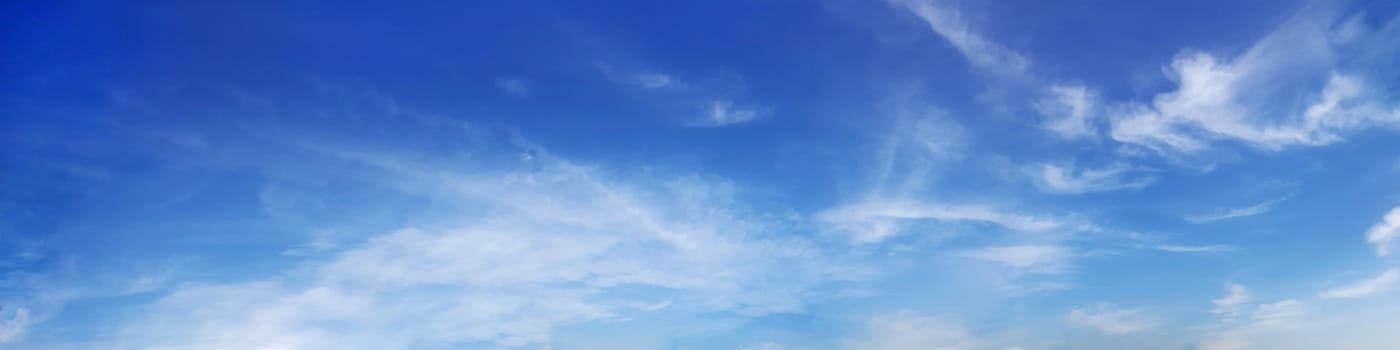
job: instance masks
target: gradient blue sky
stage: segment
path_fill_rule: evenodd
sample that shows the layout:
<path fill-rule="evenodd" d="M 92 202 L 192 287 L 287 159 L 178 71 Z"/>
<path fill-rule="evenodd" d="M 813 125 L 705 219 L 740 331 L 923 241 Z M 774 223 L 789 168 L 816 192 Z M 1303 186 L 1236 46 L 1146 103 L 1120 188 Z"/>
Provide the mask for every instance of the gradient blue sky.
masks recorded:
<path fill-rule="evenodd" d="M 70 349 L 1396 349 L 1400 334 L 1400 4 L 1393 1 L 979 1 L 909 0 L 614 1 L 538 1 L 491 2 L 81 1 L 5 2 L 0 11 L 0 349 Z"/>

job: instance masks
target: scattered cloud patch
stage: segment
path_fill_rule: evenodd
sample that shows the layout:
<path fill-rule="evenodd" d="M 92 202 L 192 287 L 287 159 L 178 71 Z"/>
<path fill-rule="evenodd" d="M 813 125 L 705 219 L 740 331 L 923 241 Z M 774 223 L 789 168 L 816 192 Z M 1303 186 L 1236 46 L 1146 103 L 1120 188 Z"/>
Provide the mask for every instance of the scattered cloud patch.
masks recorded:
<path fill-rule="evenodd" d="M 927 220 L 947 222 L 968 221 L 989 223 L 1020 231 L 1038 232 L 1067 227 L 1072 225 L 1057 219 L 1002 212 L 987 207 L 963 205 L 954 205 L 912 200 L 870 200 L 820 212 L 814 218 L 836 231 L 851 234 L 854 241 L 858 243 L 871 243 L 880 241 L 898 234 L 898 223 L 902 220 Z"/>
<path fill-rule="evenodd" d="M 931 0 L 891 0 L 892 4 L 906 8 L 925 22 L 933 32 L 940 36 L 961 53 L 976 68 L 1001 75 L 1014 75 L 1026 72 L 1031 62 L 1019 53 L 985 38 L 973 30 L 956 9 Z"/>
<path fill-rule="evenodd" d="M 1218 208 L 1210 213 L 1195 215 L 1183 218 L 1189 222 L 1198 223 L 1203 223 L 1235 218 L 1252 216 L 1266 213 L 1272 211 L 1275 205 L 1292 197 L 1290 195 L 1246 207 L 1238 208 Z"/>
<path fill-rule="evenodd" d="M 1050 164 L 1042 164 L 1034 174 L 1035 183 L 1042 192 L 1060 194 L 1077 194 L 1143 188 L 1155 181 L 1155 176 L 1141 174 L 1141 171 L 1127 165 L 1119 164 L 1100 169 L 1088 169 Z"/>
<path fill-rule="evenodd" d="M 963 257 L 997 263 L 1025 273 L 1060 273 L 1068 271 L 1069 263 L 1078 255 L 1073 249 L 1067 247 L 1054 245 L 1017 245 L 982 248 L 958 253 Z"/>
<path fill-rule="evenodd" d="M 4 315 L 5 319 L 0 319 L 0 344 L 10 343 L 18 340 L 23 336 L 26 329 L 31 323 L 30 314 L 28 309 L 21 307 L 19 308 L 12 308 L 13 311 L 5 310 L 0 310 L 0 315 Z"/>
<path fill-rule="evenodd" d="M 1258 305 L 1248 319 L 1235 322 L 1232 316 L 1227 315 L 1226 321 L 1233 324 L 1230 328 L 1217 332 L 1196 346 L 1203 350 L 1237 350 L 1254 348 L 1255 339 L 1278 335 L 1279 332 L 1286 332 L 1294 328 L 1306 313 L 1304 304 L 1295 300 L 1290 299 L 1272 303 Z"/>
<path fill-rule="evenodd" d="M 1091 308 L 1076 307 L 1068 313 L 1067 320 L 1072 324 L 1082 327 L 1094 328 L 1106 334 L 1115 335 L 1121 335 L 1140 332 L 1156 327 L 1154 322 L 1144 319 L 1141 309 L 1122 309 L 1112 304 L 1101 303 Z"/>
<path fill-rule="evenodd" d="M 684 80 L 670 74 L 655 72 L 630 72 L 608 65 L 602 65 L 601 68 L 610 81 L 631 89 L 648 98 L 672 106 L 668 110 L 681 111 L 685 116 L 681 118 L 681 124 L 688 127 L 710 128 L 738 125 L 758 120 L 771 113 L 772 108 L 744 102 L 743 93 L 744 88 L 743 79 L 733 74 L 718 74 L 704 79 Z"/>
<path fill-rule="evenodd" d="M 624 69 L 607 64 L 600 64 L 598 67 L 609 80 L 616 84 L 633 88 L 645 90 L 655 90 L 687 88 L 688 86 L 675 78 L 669 74 L 659 72 Z"/>
<path fill-rule="evenodd" d="M 527 97 L 530 95 L 532 83 L 529 80 L 521 78 L 503 78 L 505 77 L 496 79 L 496 86 L 503 92 L 509 95 L 522 98 Z"/>
<path fill-rule="evenodd" d="M 453 169 L 356 156 L 403 185 L 406 196 L 432 196 L 457 208 L 484 208 L 478 212 L 452 210 L 450 216 L 380 235 L 321 259 L 311 259 L 283 276 L 242 283 L 183 285 L 151 307 L 147 322 L 132 323 L 124 333 L 160 339 L 155 345 L 244 348 L 404 348 L 417 344 L 474 342 L 506 347 L 548 345 L 554 327 L 588 321 L 624 321 L 631 315 L 675 307 L 748 316 L 800 312 L 817 285 L 844 278 L 854 265 L 828 265 L 816 256 L 816 246 L 799 238 L 774 236 L 781 224 L 745 213 L 726 184 L 682 176 L 671 180 L 619 182 L 600 170 L 559 160 L 536 149 L 528 167 L 497 172 L 459 172 Z M 161 337 L 173 331 L 191 338 Z"/>
<path fill-rule="evenodd" d="M 1321 297 L 1329 299 L 1347 299 L 1364 297 L 1388 291 L 1394 289 L 1400 281 L 1400 270 L 1389 270 L 1376 277 L 1360 281 L 1353 284 L 1326 291 L 1321 294 Z"/>
<path fill-rule="evenodd" d="M 723 100 L 710 101 L 708 117 L 688 124 L 688 126 L 697 127 L 719 127 L 745 123 L 758 119 L 767 113 L 765 109 L 754 107 L 737 105 L 731 101 Z"/>
<path fill-rule="evenodd" d="M 1229 59 L 1198 51 L 1185 51 L 1178 55 L 1165 71 L 1177 85 L 1176 90 L 1155 95 L 1150 104 L 1138 104 L 1119 109 L 1112 118 L 1110 135 L 1117 141 L 1144 146 L 1165 153 L 1196 153 L 1209 149 L 1215 141 L 1237 141 L 1261 150 L 1276 151 L 1290 147 L 1323 145 L 1341 140 L 1344 133 L 1363 128 L 1400 122 L 1400 114 L 1369 95 L 1361 78 L 1338 71 L 1337 43 L 1329 29 L 1334 19 L 1307 12 L 1288 21 L 1239 56 Z M 1306 105 L 1297 105 L 1298 96 L 1308 96 Z"/>
<path fill-rule="evenodd" d="M 1042 127 L 1066 139 L 1085 138 L 1091 138 L 1097 135 L 1097 128 L 1092 121 L 1098 104 L 1097 97 L 1084 86 L 1074 85 L 1054 85 L 1049 87 L 1047 96 L 1041 98 L 1035 105 L 1036 109 L 1048 119 L 1043 122 Z"/>
<path fill-rule="evenodd" d="M 1210 301 L 1215 307 L 1210 312 L 1228 319 L 1232 319 L 1238 316 L 1240 307 L 1245 304 L 1252 302 L 1253 298 L 1245 286 L 1237 284 L 1229 284 L 1227 287 L 1227 294 L 1223 297 L 1219 299 L 1214 299 Z"/>
<path fill-rule="evenodd" d="M 1268 304 L 1261 304 L 1253 315 L 1251 320 L 1255 326 L 1282 326 L 1300 318 L 1304 313 L 1303 303 L 1291 299 Z"/>
<path fill-rule="evenodd" d="M 656 89 L 671 88 L 680 86 L 670 75 L 659 73 L 637 73 L 626 76 L 625 81 L 638 87 L 645 89 Z"/>
<path fill-rule="evenodd" d="M 1167 244 L 1154 246 L 1153 249 L 1161 251 L 1180 253 L 1217 253 L 1235 251 L 1234 247 L 1227 245 L 1203 245 L 1199 246 L 1179 245 L 1174 245 Z"/>
<path fill-rule="evenodd" d="M 1389 247 L 1394 239 L 1400 238 L 1400 207 L 1395 207 L 1384 216 L 1381 221 L 1368 229 L 1366 235 L 1367 242 L 1376 246 L 1377 255 L 1384 256 L 1389 253 Z"/>
<path fill-rule="evenodd" d="M 924 315 L 908 311 L 902 311 L 896 313 L 876 316 L 867 321 L 866 325 L 868 333 L 863 340 L 854 343 L 848 348 L 855 349 L 910 350 L 947 350 L 970 349 L 978 347 L 979 341 L 975 338 L 962 326 L 943 317 Z"/>

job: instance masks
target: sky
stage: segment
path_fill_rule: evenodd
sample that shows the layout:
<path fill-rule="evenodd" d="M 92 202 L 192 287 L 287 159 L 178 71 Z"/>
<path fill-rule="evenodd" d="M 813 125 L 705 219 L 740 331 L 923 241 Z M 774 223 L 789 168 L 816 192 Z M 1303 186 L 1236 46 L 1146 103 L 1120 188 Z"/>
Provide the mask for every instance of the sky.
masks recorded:
<path fill-rule="evenodd" d="M 1400 1 L 921 0 L 587 1 L 57 1 L 0 4 L 0 349 L 594 349 L 875 350 L 992 349 L 1395 349 L 1400 335 Z"/>

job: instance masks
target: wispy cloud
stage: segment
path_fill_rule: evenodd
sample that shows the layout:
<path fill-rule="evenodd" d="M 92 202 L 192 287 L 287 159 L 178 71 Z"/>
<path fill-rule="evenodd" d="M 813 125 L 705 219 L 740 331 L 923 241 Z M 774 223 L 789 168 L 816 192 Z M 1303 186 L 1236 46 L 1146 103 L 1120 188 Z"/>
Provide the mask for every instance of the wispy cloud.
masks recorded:
<path fill-rule="evenodd" d="M 1204 350 L 1237 350 L 1254 348 L 1254 342 L 1259 339 L 1294 327 L 1306 312 L 1304 304 L 1295 300 L 1289 299 L 1273 303 L 1259 304 L 1248 319 L 1237 322 L 1233 322 L 1234 314 L 1225 314 L 1226 321 L 1234 324 L 1229 328 L 1213 334 L 1196 346 Z M 1245 301 L 1237 304 L 1244 304 L 1249 302 Z"/>
<path fill-rule="evenodd" d="M 1303 303 L 1291 299 L 1267 304 L 1261 304 L 1252 316 L 1251 321 L 1251 326 L 1282 326 L 1297 319 L 1304 314 Z"/>
<path fill-rule="evenodd" d="M 972 29 L 956 9 L 932 0 L 891 0 L 891 3 L 905 7 L 924 21 L 932 31 L 940 36 L 961 53 L 973 66 L 993 73 L 1009 75 L 1024 73 L 1030 65 L 1030 61 L 1017 52 L 987 39 Z"/>
<path fill-rule="evenodd" d="M 0 309 L 0 317 L 6 317 L 0 320 L 0 345 L 17 340 L 24 335 L 25 331 L 30 324 L 30 320 L 29 310 L 23 307 L 17 308 L 12 307 L 10 310 Z"/>
<path fill-rule="evenodd" d="M 1210 213 L 1188 216 L 1183 219 L 1195 223 L 1203 223 L 1235 218 L 1251 216 L 1263 214 L 1272 211 L 1275 205 L 1287 200 L 1293 196 L 1289 195 L 1242 208 L 1217 208 Z"/>
<path fill-rule="evenodd" d="M 1081 85 L 1052 85 L 1047 90 L 1047 95 L 1034 105 L 1039 112 L 1049 118 L 1041 125 L 1046 129 L 1064 138 L 1072 139 L 1077 138 L 1091 138 L 1096 136 L 1098 130 L 1092 119 L 1095 115 L 1098 103 L 1097 98 L 1093 92 Z"/>
<path fill-rule="evenodd" d="M 1156 180 L 1154 176 L 1143 174 L 1141 170 L 1122 164 L 1118 164 L 1100 169 L 1088 169 L 1050 164 L 1042 164 L 1037 171 L 1033 171 L 1035 183 L 1042 192 L 1061 194 L 1077 194 L 1141 188 L 1151 184 Z"/>
<path fill-rule="evenodd" d="M 676 82 L 670 75 L 661 73 L 635 73 L 619 79 L 620 81 L 631 84 L 644 89 L 659 89 L 681 87 L 685 85 Z"/>
<path fill-rule="evenodd" d="M 522 98 L 530 96 L 531 86 L 531 82 L 525 78 L 503 77 L 496 79 L 496 86 L 503 92 L 509 95 Z"/>
<path fill-rule="evenodd" d="M 1121 335 L 1140 332 L 1156 327 L 1156 323 L 1144 318 L 1142 309 L 1122 309 L 1113 304 L 1101 303 L 1090 308 L 1077 307 L 1068 312 L 1067 319 L 1071 323 L 1078 326 L 1093 328 L 1110 335 Z"/>
<path fill-rule="evenodd" d="M 1380 222 L 1369 228 L 1366 234 L 1367 242 L 1376 246 L 1377 255 L 1383 256 L 1387 255 L 1392 241 L 1400 237 L 1400 207 L 1395 207 L 1386 214 Z"/>
<path fill-rule="evenodd" d="M 1320 294 L 1321 297 L 1331 299 L 1339 299 L 1360 298 L 1391 290 L 1400 284 L 1400 270 L 1389 270 L 1376 277 L 1360 281 L 1353 284 L 1326 291 Z"/>
<path fill-rule="evenodd" d="M 721 74 L 705 79 L 695 79 L 688 81 L 668 73 L 641 71 L 633 72 L 609 65 L 600 65 L 600 68 L 611 81 L 619 85 L 638 91 L 649 99 L 658 99 L 677 106 L 676 110 L 684 110 L 687 116 L 681 120 L 681 124 L 688 127 L 709 128 L 731 126 L 752 122 L 761 119 L 772 112 L 772 107 L 745 102 L 741 102 L 744 88 L 743 79 L 733 74 Z"/>
<path fill-rule="evenodd" d="M 1227 245 L 1204 245 L 1198 246 L 1165 244 L 1163 245 L 1157 245 L 1152 247 L 1153 249 L 1161 251 L 1180 253 L 1217 253 L 1235 251 L 1234 247 Z"/>
<path fill-rule="evenodd" d="M 768 113 L 767 109 L 750 106 L 740 106 L 731 101 L 725 100 L 710 101 L 708 117 L 687 123 L 687 126 L 698 127 L 719 127 L 745 123 L 753 121 Z"/>
<path fill-rule="evenodd" d="M 1068 271 L 1071 262 L 1077 255 L 1075 251 L 1068 247 L 1053 245 L 1018 245 L 1014 246 L 1006 246 L 990 247 L 960 252 L 959 256 L 998 263 L 1014 269 L 1020 272 L 1033 273 L 1060 273 Z"/>
<path fill-rule="evenodd" d="M 850 233 L 854 241 L 862 243 L 877 242 L 897 234 L 898 220 L 928 220 L 948 222 L 965 221 L 981 222 L 994 224 L 1015 230 L 1035 232 L 1067 227 L 1069 224 L 1057 219 L 1004 212 L 981 206 L 957 205 L 912 200 L 893 199 L 889 200 L 870 200 L 820 212 L 814 217 L 836 230 Z"/>
<path fill-rule="evenodd" d="M 1331 28 L 1336 19 L 1319 14 L 1327 11 L 1306 11 L 1288 21 L 1237 57 L 1226 59 L 1200 51 L 1186 51 L 1179 54 L 1166 70 L 1178 89 L 1156 95 L 1149 104 L 1120 109 L 1112 118 L 1111 137 L 1121 142 L 1140 145 L 1163 152 L 1196 153 L 1207 149 L 1217 140 L 1237 141 L 1265 150 L 1279 150 L 1292 146 L 1322 145 L 1340 140 L 1344 132 L 1381 124 L 1400 123 L 1400 115 L 1377 99 L 1370 98 L 1360 77 L 1339 72 L 1345 67 L 1338 67 L 1336 47 L 1344 42 Z M 1301 95 L 1310 95 L 1308 104 L 1292 110 L 1278 110 L 1276 106 L 1292 104 Z M 1322 86 L 1308 85 L 1311 81 L 1326 81 Z"/>
<path fill-rule="evenodd" d="M 908 311 L 875 316 L 866 323 L 867 333 L 863 339 L 852 344 L 851 349 L 913 350 L 920 349 L 969 349 L 980 346 L 979 340 L 974 337 L 961 325 L 941 317 L 924 315 Z"/>
<path fill-rule="evenodd" d="M 775 223 L 747 214 L 737 204 L 728 185 L 683 175 L 671 179 L 616 181 L 600 170 L 556 159 L 536 148 L 521 168 L 489 172 L 473 166 L 469 171 L 359 153 L 347 159 L 385 174 L 384 181 L 401 182 L 405 197 L 430 196 L 455 208 L 479 208 L 483 210 L 449 210 L 450 216 L 432 219 L 369 239 L 356 246 L 306 261 L 295 272 L 252 282 L 184 285 L 155 304 L 146 320 L 123 331 L 134 336 L 165 334 L 175 324 L 192 338 L 164 337 L 155 345 L 254 348 L 265 347 L 322 348 L 368 347 L 401 348 L 427 341 L 442 343 L 477 342 L 506 347 L 546 345 L 555 326 L 593 320 L 618 320 L 662 308 L 679 307 L 752 316 L 803 310 L 814 285 L 851 271 L 854 265 L 821 267 L 812 244 L 796 238 L 775 238 Z M 655 293 L 636 294 L 637 287 L 655 288 Z"/>
<path fill-rule="evenodd" d="M 1243 305 L 1251 302 L 1254 300 L 1245 286 L 1237 284 L 1229 284 L 1227 287 L 1227 295 L 1219 299 L 1214 299 L 1210 301 L 1215 307 L 1210 311 L 1213 313 L 1229 319 L 1235 318 L 1239 313 L 1239 308 Z"/>
<path fill-rule="evenodd" d="M 601 64 L 597 66 L 607 78 L 614 83 L 628 87 L 646 90 L 678 89 L 687 87 L 689 86 L 679 81 L 669 74 L 660 72 L 640 70 L 630 70 L 618 67 L 608 64 Z"/>

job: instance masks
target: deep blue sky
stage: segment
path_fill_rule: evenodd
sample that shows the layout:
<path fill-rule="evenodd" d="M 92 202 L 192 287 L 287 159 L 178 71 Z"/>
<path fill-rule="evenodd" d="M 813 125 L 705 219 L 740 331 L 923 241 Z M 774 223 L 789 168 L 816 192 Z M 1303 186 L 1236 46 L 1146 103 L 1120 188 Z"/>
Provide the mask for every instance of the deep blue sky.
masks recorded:
<path fill-rule="evenodd" d="M 694 3 L 644 1 L 350 2 L 51 1 L 0 4 L 0 347 L 45 349 L 132 348 L 289 349 L 1389 349 L 1400 343 L 1392 328 L 1400 298 L 1400 11 L 1400 3 L 1385 1 L 1140 1 L 768 0 Z"/>

